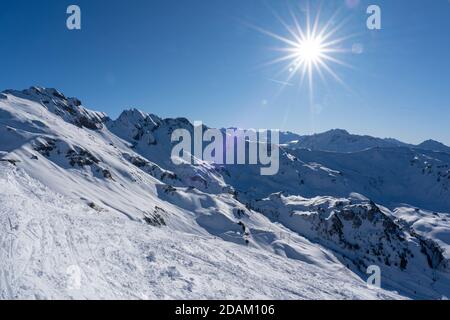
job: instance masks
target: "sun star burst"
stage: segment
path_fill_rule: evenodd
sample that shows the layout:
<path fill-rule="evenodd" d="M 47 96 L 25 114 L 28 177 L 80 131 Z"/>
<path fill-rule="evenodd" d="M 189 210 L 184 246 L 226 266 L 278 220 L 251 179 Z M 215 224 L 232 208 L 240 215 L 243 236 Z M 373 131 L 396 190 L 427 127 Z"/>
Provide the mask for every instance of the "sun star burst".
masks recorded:
<path fill-rule="evenodd" d="M 333 63 L 349 67 L 350 66 L 337 58 L 337 53 L 344 53 L 348 51 L 342 48 L 343 41 L 353 36 L 341 37 L 336 36 L 342 27 L 343 23 L 334 24 L 336 14 L 323 24 L 320 23 L 320 8 L 314 19 L 311 19 L 309 5 L 306 11 L 306 18 L 303 25 L 291 9 L 290 12 L 292 20 L 291 26 L 274 13 L 277 18 L 284 26 L 288 34 L 287 36 L 279 35 L 267 30 L 252 26 L 259 31 L 283 43 L 285 46 L 274 49 L 284 54 L 266 64 L 270 64 L 285 63 L 286 65 L 279 74 L 288 72 L 288 79 L 282 82 L 290 83 L 295 75 L 300 75 L 300 83 L 304 82 L 306 76 L 312 93 L 314 74 L 317 73 L 324 81 L 324 74 L 331 75 L 332 78 L 342 84 L 344 84 L 342 80 L 332 68 Z"/>

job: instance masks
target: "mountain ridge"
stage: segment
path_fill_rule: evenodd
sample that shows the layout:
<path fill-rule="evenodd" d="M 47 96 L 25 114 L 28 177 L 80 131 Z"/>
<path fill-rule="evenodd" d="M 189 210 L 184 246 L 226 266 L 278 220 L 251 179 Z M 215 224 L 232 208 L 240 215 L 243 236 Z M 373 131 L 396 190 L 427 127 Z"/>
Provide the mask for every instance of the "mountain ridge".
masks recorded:
<path fill-rule="evenodd" d="M 400 141 L 394 138 L 381 138 L 365 135 L 353 134 L 344 129 L 337 128 L 310 135 L 303 135 L 289 131 L 280 131 L 280 144 L 286 144 L 294 148 L 302 148 L 320 151 L 341 152 L 356 152 L 375 147 L 392 147 L 399 146 L 408 147 L 426 150 L 450 153 L 450 147 L 436 140 L 430 139 L 416 145 Z M 97 118 L 96 120 L 100 122 L 116 121 L 131 114 L 138 115 L 142 118 L 147 117 L 154 118 L 160 121 L 163 120 L 156 115 L 134 108 L 124 109 L 115 121 L 108 117 L 106 113 L 97 111 L 93 111 L 82 107 L 82 102 L 77 98 L 68 98 L 56 89 L 35 86 L 20 91 L 8 89 L 1 92 L 6 99 L 5 94 L 24 95 L 34 98 L 42 102 L 46 102 L 46 98 L 50 98 L 54 97 L 67 100 L 68 105 L 63 106 L 67 108 L 81 107 L 80 114 L 86 113 L 90 113 L 90 118 Z M 349 143 L 354 143 L 354 146 L 339 146 L 332 143 L 337 143 L 341 139 L 347 139 Z M 95 128 L 95 120 L 93 124 L 88 122 L 87 127 Z M 222 128 L 222 130 L 229 129 L 237 129 L 236 127 Z M 364 140 L 361 145 L 357 145 L 358 140 Z M 167 118 L 167 120 L 171 119 L 176 120 L 179 118 Z M 81 122 L 87 120 L 81 117 Z M 181 118 L 187 121 L 185 118 Z"/>
<path fill-rule="evenodd" d="M 82 103 L 53 89 L 31 88 L 29 92 L 7 91 L 0 99 L 0 158 L 18 162 L 0 162 L 0 178 L 3 188 L 0 213 L 4 228 L 8 228 L 8 219 L 18 225 L 17 229 L 3 230 L 5 234 L 13 233 L 23 251 L 17 257 L 7 256 L 0 258 L 0 270 L 7 270 L 13 278 L 20 279 L 20 274 L 13 273 L 25 258 L 25 273 L 34 286 L 25 291 L 21 286 L 0 287 L 0 296 L 74 296 L 61 289 L 62 274 L 69 254 L 77 256 L 82 268 L 94 281 L 80 292 L 82 296 L 93 297 L 96 290 L 105 295 L 106 284 L 91 261 L 107 265 L 108 277 L 120 279 L 120 289 L 130 295 L 127 284 L 142 295 L 156 296 L 145 283 L 156 283 L 163 297 L 226 297 L 227 289 L 235 299 L 252 296 L 233 284 L 252 279 L 244 288 L 249 293 L 255 285 L 262 297 L 347 298 L 357 297 L 384 298 L 439 298 L 450 296 L 449 247 L 445 218 L 450 208 L 450 154 L 418 151 L 413 148 L 375 148 L 349 154 L 282 147 L 279 175 L 271 177 L 259 176 L 259 166 L 218 165 L 200 161 L 194 164 L 174 165 L 170 158 L 172 131 L 178 128 L 192 129 L 192 124 L 185 118 L 165 119 L 134 109 L 123 112 L 116 120 L 83 107 Z M 60 241 L 71 245 L 46 253 L 58 266 L 59 274 L 45 268 L 40 278 L 39 261 L 44 257 L 27 250 L 31 245 L 26 235 L 37 233 L 36 241 L 44 243 L 47 239 L 38 233 L 27 215 L 38 221 L 41 228 L 50 230 Z M 365 268 L 374 263 L 381 266 L 384 290 L 373 292 L 365 286 Z M 183 244 L 183 250 L 201 255 L 207 267 L 172 248 L 163 248 L 169 237 L 171 245 Z M 85 251 L 90 242 L 75 242 L 70 238 L 84 235 L 100 247 L 92 258 Z M 201 274 L 224 287 L 223 291 L 215 292 L 205 286 Z M 312 293 L 339 287 L 339 279 L 350 283 L 349 290 L 335 290 L 334 294 Z M 274 278 L 258 282 L 257 265 Z M 287 267 L 284 277 L 271 268 L 279 268 L 274 259 L 280 259 Z M 305 271 L 308 277 L 298 279 L 295 268 Z M 167 262 L 159 252 L 167 252 L 174 262 Z M 105 242 L 121 239 L 112 247 L 101 245 Z M 250 272 L 245 269 L 245 257 L 250 256 Z M 9 246 L 8 238 L 0 240 L 0 248 Z M 101 218 L 105 225 L 93 221 L 91 215 Z M 158 244 L 156 251 L 146 242 L 150 240 Z M 200 237 L 204 242 L 201 251 L 196 243 Z M 141 281 L 134 281 L 123 274 L 132 274 Z M 50 199 L 51 207 L 43 207 L 46 199 Z M 41 192 L 29 193 L 33 185 Z M 58 211 L 64 212 L 64 220 L 58 218 Z M 223 283 L 213 273 L 229 280 Z M 219 255 L 213 248 L 222 244 Z M 310 271 L 318 272 L 319 278 L 315 278 Z M 231 264 L 225 260 L 235 257 Z M 281 279 L 278 286 L 273 279 Z M 16 203 L 14 196 L 23 200 Z M 84 222 L 77 224 L 74 217 Z M 75 207 L 73 215 L 68 208 Z M 49 248 L 58 247 L 50 243 Z"/>

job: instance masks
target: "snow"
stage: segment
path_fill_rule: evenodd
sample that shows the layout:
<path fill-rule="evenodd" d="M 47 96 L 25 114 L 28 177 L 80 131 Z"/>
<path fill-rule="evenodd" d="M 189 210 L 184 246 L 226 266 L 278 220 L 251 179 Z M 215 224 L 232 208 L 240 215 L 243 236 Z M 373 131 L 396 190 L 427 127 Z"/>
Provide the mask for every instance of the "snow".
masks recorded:
<path fill-rule="evenodd" d="M 254 248 L 248 248 L 219 240 L 210 236 L 204 236 L 172 231 L 167 228 L 160 229 L 92 209 L 87 206 L 52 191 L 27 175 L 22 170 L 1 163 L 0 168 L 0 262 L 0 299 L 218 299 L 335 299 L 364 299 L 399 298 L 394 294 L 379 290 L 372 291 L 367 289 L 364 282 L 345 270 L 331 272 L 301 261 L 282 257 Z M 70 271 L 74 266 L 81 270 L 80 288 L 69 287 Z"/>
<path fill-rule="evenodd" d="M 0 298 L 55 299 L 388 299 L 414 298 L 437 299 L 450 295 L 448 259 L 449 243 L 447 217 L 450 210 L 450 154 L 424 150 L 398 143 L 391 139 L 383 140 L 388 146 L 365 149 L 366 143 L 356 143 L 363 151 L 347 152 L 344 142 L 341 152 L 314 151 L 292 148 L 291 139 L 302 141 L 302 137 L 289 133 L 284 133 L 279 175 L 271 177 L 259 176 L 259 166 L 215 165 L 202 162 L 175 166 L 170 159 L 171 147 L 170 136 L 174 129 L 183 128 L 192 132 L 193 125 L 185 118 L 165 119 L 134 109 L 124 111 L 117 120 L 110 119 L 106 114 L 89 110 L 77 98 L 67 98 L 57 90 L 34 87 L 23 91 L 6 90 L 0 97 L 0 245 Z M 383 290 L 372 290 L 366 286 L 365 266 L 373 263 L 381 265 Z M 70 273 L 81 271 L 81 286 L 74 290 L 70 285 Z M 337 129 L 331 134 L 348 137 L 349 133 Z M 363 141 L 380 141 L 375 138 L 364 137 Z"/>
<path fill-rule="evenodd" d="M 409 227 L 413 229 L 416 232 L 428 238 L 433 239 L 437 242 L 444 251 L 444 254 L 448 260 L 450 257 L 450 216 L 446 213 L 432 212 L 410 207 L 400 207 L 395 209 L 394 215 Z"/>

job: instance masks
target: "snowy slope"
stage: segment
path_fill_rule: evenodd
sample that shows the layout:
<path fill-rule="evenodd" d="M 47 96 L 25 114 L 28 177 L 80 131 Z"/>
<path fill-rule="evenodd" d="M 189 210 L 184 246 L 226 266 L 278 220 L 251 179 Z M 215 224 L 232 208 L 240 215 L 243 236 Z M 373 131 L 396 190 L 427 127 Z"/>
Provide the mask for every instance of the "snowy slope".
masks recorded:
<path fill-rule="evenodd" d="M 450 218 L 448 214 L 433 212 L 411 207 L 399 207 L 394 210 L 395 217 L 400 220 L 400 223 L 410 228 L 415 232 L 426 238 L 433 239 L 439 246 L 442 250 L 442 254 L 448 259 L 450 258 Z"/>
<path fill-rule="evenodd" d="M 441 290 L 447 292 L 449 288 L 448 260 L 438 243 L 426 239 L 436 239 L 436 235 L 417 234 L 396 221 L 394 214 L 385 208 L 380 207 L 358 195 L 354 195 L 349 199 L 339 199 L 328 197 L 320 197 L 309 199 L 294 196 L 286 197 L 280 194 L 274 194 L 267 198 L 251 203 L 253 208 L 301 235 L 334 250 L 345 264 L 353 269 L 364 273 L 369 265 L 378 265 L 382 270 L 385 286 L 391 286 L 395 288 L 401 285 L 404 291 L 419 298 L 426 298 L 437 294 Z M 430 289 L 427 293 L 425 287 Z"/>
<path fill-rule="evenodd" d="M 188 119 L 162 119 L 135 109 L 124 111 L 116 121 L 101 113 L 88 110 L 77 98 L 68 98 L 55 89 L 32 88 L 22 91 L 4 91 L 0 97 L 0 209 L 2 258 L 0 262 L 0 298 L 278 298 L 282 299 L 313 298 L 439 298 L 450 295 L 447 255 L 439 255 L 448 242 L 436 232 L 419 232 L 395 216 L 402 203 L 431 210 L 439 208 L 443 218 L 450 209 L 448 190 L 448 155 L 405 148 L 375 149 L 357 153 L 327 153 L 285 148 L 281 154 L 279 175 L 261 177 L 258 166 L 213 165 L 199 161 L 195 164 L 174 165 L 170 159 L 172 131 L 179 128 L 194 130 Z M 372 263 L 380 264 L 384 275 L 383 290 L 373 291 L 365 286 L 365 267 Z M 83 287 L 75 292 L 67 292 L 67 267 L 78 266 L 83 272 Z M 384 185 L 373 183 L 373 178 L 383 178 Z"/>
<path fill-rule="evenodd" d="M 400 296 L 382 291 L 369 291 L 363 282 L 345 269 L 328 271 L 308 263 L 278 256 L 259 249 L 240 246 L 218 240 L 212 237 L 178 232 L 174 232 L 166 227 L 161 229 L 114 216 L 107 211 L 99 212 L 81 203 L 55 193 L 20 170 L 9 165 L 0 164 L 0 275 L 0 299 L 22 298 L 29 299 L 188 299 L 208 298 L 247 299 L 253 298 L 296 299 L 363 299 L 396 298 Z M 80 287 L 68 285 L 74 266 L 81 271 Z"/>
<path fill-rule="evenodd" d="M 337 153 L 303 150 L 291 150 L 291 154 L 308 163 L 319 161 L 322 166 L 329 168 L 339 173 L 336 180 L 337 185 L 341 180 L 343 185 L 328 195 L 345 196 L 345 192 L 358 192 L 381 204 L 394 208 L 400 204 L 405 203 L 426 209 L 446 212 L 450 212 L 450 154 L 432 152 L 410 148 L 399 147 L 397 148 L 375 148 L 353 153 Z"/>

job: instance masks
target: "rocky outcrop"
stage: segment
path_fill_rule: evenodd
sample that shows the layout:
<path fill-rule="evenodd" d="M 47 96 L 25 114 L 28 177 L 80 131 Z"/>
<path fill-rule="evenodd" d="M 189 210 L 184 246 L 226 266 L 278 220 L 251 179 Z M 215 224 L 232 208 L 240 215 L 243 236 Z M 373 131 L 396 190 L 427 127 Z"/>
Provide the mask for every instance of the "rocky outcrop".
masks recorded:
<path fill-rule="evenodd" d="M 161 181 L 171 185 L 175 185 L 180 186 L 182 185 L 181 181 L 175 173 L 163 169 L 157 165 L 141 157 L 137 156 L 133 156 L 127 153 L 123 154 L 124 159 L 140 169 L 150 175 Z"/>
<path fill-rule="evenodd" d="M 113 175 L 110 170 L 104 167 L 101 160 L 88 150 L 76 145 L 70 145 L 63 141 L 46 137 L 37 139 L 33 144 L 33 149 L 57 165 L 66 168 L 90 169 L 94 174 L 105 179 L 114 180 Z M 36 156 L 34 159 L 39 160 Z"/>
<path fill-rule="evenodd" d="M 365 272 L 366 268 L 371 265 L 382 265 L 386 268 L 395 268 L 405 272 L 410 265 L 421 265 L 419 261 L 428 262 L 428 267 L 432 269 L 445 269 L 447 264 L 439 245 L 430 239 L 426 239 L 396 223 L 393 216 L 383 210 L 371 201 L 348 199 L 339 199 L 323 197 L 312 199 L 306 199 L 299 197 L 290 197 L 280 193 L 272 195 L 268 198 L 252 202 L 250 206 L 273 220 L 281 223 L 292 230 L 335 251 L 347 260 L 351 261 L 361 272 Z"/>
<path fill-rule="evenodd" d="M 109 118 L 104 113 L 96 112 L 87 109 L 82 106 L 82 102 L 76 98 L 68 98 L 63 94 L 57 90 L 52 88 L 30 87 L 32 88 L 21 91 L 8 90 L 4 92 L 21 98 L 25 98 L 39 103 L 51 112 L 64 119 L 64 120 L 81 128 L 85 128 L 93 130 L 99 130 L 103 128 L 104 124 Z"/>

